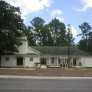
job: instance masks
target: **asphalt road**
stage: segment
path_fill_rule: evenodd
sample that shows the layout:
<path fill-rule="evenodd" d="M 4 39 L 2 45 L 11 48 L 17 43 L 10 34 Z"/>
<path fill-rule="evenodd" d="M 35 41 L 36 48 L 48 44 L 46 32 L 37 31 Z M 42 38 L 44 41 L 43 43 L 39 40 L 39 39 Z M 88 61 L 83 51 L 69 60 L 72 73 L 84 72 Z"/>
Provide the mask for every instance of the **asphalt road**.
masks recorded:
<path fill-rule="evenodd" d="M 47 79 L 43 78 L 45 79 L 41 79 L 25 78 L 0 78 L 0 92 L 92 92 L 92 79 Z"/>

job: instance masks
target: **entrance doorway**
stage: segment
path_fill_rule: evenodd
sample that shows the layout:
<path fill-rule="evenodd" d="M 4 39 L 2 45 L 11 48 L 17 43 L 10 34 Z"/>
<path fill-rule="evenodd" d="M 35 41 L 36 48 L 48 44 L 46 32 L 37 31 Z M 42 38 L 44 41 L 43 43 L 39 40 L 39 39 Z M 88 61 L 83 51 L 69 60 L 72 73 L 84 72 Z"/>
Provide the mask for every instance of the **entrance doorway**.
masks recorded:
<path fill-rule="evenodd" d="M 46 64 L 46 59 L 41 59 L 41 68 L 46 68 L 47 67 Z"/>
<path fill-rule="evenodd" d="M 21 58 L 17 58 L 17 65 L 18 65 L 22 66 L 23 64 L 23 58 L 19 57 Z"/>
<path fill-rule="evenodd" d="M 41 65 L 46 65 L 46 59 L 41 59 Z"/>
<path fill-rule="evenodd" d="M 73 66 L 76 66 L 76 59 L 73 59 Z"/>

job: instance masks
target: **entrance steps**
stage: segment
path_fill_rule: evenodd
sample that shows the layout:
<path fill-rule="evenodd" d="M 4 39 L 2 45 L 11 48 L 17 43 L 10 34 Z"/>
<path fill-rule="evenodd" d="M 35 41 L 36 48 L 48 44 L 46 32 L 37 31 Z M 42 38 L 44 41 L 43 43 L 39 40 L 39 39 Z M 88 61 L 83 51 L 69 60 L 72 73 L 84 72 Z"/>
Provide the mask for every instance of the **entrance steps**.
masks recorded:
<path fill-rule="evenodd" d="M 41 65 L 41 68 L 47 68 L 47 66 L 45 65 Z"/>

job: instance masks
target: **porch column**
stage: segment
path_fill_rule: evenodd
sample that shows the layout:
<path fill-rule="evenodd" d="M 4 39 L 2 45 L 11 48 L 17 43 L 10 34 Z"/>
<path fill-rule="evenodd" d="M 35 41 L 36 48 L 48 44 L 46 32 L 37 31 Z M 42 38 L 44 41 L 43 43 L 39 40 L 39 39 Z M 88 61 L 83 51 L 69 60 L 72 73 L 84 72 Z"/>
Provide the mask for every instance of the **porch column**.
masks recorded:
<path fill-rule="evenodd" d="M 57 58 L 57 67 L 58 65 L 58 56 Z"/>
<path fill-rule="evenodd" d="M 25 57 L 23 57 L 23 67 L 25 67 Z"/>
<path fill-rule="evenodd" d="M 66 59 L 64 57 L 63 62 L 63 67 L 66 67 Z"/>
<path fill-rule="evenodd" d="M 49 67 L 50 65 L 50 56 L 49 58 Z"/>
<path fill-rule="evenodd" d="M 71 59 L 71 68 L 73 65 L 73 56 Z"/>

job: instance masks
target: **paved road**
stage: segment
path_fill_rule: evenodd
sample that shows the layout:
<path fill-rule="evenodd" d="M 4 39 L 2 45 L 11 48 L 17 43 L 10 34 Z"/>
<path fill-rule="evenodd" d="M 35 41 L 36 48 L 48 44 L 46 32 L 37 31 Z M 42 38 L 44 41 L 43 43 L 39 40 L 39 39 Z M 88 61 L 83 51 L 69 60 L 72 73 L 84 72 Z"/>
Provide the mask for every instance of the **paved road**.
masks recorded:
<path fill-rule="evenodd" d="M 72 78 L 68 79 L 67 78 L 65 79 L 44 79 L 46 78 L 42 79 L 39 79 L 35 78 L 37 79 L 31 78 L 0 78 L 0 92 L 92 92 L 92 79 L 70 79 Z"/>

